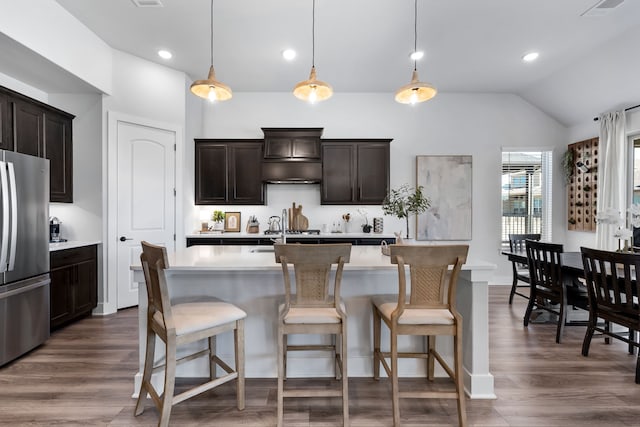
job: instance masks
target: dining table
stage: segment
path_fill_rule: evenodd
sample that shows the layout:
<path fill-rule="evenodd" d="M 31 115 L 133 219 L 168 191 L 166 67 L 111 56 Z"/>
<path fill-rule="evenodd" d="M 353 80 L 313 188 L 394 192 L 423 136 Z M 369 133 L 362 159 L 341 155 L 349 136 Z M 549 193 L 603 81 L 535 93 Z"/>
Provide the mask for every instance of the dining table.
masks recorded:
<path fill-rule="evenodd" d="M 580 252 L 563 252 L 560 257 L 563 274 L 578 278 L 584 277 L 584 268 L 582 260 L 582 256 Z M 504 250 L 500 253 L 507 256 L 507 257 L 510 262 L 515 262 L 527 265 L 528 263 L 526 251 L 516 251 Z"/>

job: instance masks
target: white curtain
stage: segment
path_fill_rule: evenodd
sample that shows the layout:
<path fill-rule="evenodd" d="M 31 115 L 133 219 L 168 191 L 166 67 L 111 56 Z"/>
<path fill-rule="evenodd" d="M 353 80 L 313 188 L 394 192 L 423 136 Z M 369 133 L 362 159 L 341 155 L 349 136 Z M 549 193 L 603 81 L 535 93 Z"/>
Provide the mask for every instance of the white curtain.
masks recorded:
<path fill-rule="evenodd" d="M 622 218 L 626 218 L 627 200 L 627 188 L 628 182 L 627 170 L 626 119 L 625 111 L 617 111 L 604 114 L 600 117 L 599 157 L 600 161 L 597 174 L 598 181 L 597 196 L 597 211 L 603 211 L 608 208 L 612 208 L 620 212 Z M 618 250 L 618 240 L 612 236 L 618 228 L 618 225 L 612 224 L 598 223 L 596 227 L 596 244 L 598 248 L 606 250 Z"/>

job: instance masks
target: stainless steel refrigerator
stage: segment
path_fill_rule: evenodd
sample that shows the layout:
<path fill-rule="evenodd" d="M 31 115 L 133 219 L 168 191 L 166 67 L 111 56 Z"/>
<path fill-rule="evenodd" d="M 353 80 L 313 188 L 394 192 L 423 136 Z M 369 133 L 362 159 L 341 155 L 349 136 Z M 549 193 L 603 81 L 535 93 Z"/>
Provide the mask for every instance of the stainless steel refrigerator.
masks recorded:
<path fill-rule="evenodd" d="M 13 360 L 44 342 L 49 336 L 50 305 L 49 276 L 49 228 L 48 224 L 49 198 L 49 160 L 18 153 L 0 150 L 0 366 Z"/>

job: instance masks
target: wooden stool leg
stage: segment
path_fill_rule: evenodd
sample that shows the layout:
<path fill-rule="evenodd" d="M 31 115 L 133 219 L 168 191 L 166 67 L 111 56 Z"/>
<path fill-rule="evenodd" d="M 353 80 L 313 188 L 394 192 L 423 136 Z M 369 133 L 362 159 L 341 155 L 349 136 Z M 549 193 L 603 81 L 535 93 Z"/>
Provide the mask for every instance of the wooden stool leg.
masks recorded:
<path fill-rule="evenodd" d="M 278 369 L 277 376 L 278 374 L 277 395 L 277 427 L 283 427 L 283 399 L 284 386 L 285 368 L 285 359 L 286 355 L 284 345 L 285 347 L 285 337 L 282 331 L 279 326 L 278 331 Z"/>
<path fill-rule="evenodd" d="M 167 337 L 166 348 L 165 382 L 164 387 L 164 391 L 162 397 L 162 405 L 160 409 L 160 416 L 159 427 L 167 427 L 169 424 L 169 420 L 173 403 L 173 398 L 175 385 L 176 363 L 176 347 L 175 336 L 173 337 Z"/>
<path fill-rule="evenodd" d="M 373 347 L 374 345 L 373 354 L 373 378 L 378 380 L 380 376 L 380 352 L 381 330 L 381 317 L 375 305 L 373 305 Z"/>
<path fill-rule="evenodd" d="M 465 427 L 467 424 L 466 415 L 465 394 L 463 378 L 462 357 L 462 350 L 463 346 L 462 339 L 462 325 L 457 325 L 456 335 L 454 338 L 455 377 L 457 395 L 458 397 L 457 402 L 459 423 L 460 427 Z"/>
<path fill-rule="evenodd" d="M 391 360 L 392 382 L 392 389 L 393 423 L 393 427 L 400 427 L 400 419 L 399 396 L 398 364 L 398 356 L 397 339 L 397 335 L 395 331 L 392 326 L 391 335 Z"/>
<path fill-rule="evenodd" d="M 428 352 L 429 354 L 427 362 L 428 364 L 428 381 L 434 381 L 435 363 L 435 358 L 434 354 L 436 350 L 436 336 L 427 336 L 428 346 Z"/>
<path fill-rule="evenodd" d="M 147 337 L 144 367 L 143 376 L 135 409 L 134 414 L 136 417 L 144 412 L 144 400 L 146 399 L 148 387 L 150 387 L 152 373 L 154 364 L 155 350 L 155 334 L 149 324 L 147 327 Z"/>
<path fill-rule="evenodd" d="M 217 337 L 213 336 L 208 338 L 209 352 L 210 380 L 214 380 L 215 379 L 217 374 L 216 369 L 217 371 L 217 365 L 214 360 L 214 356 L 216 355 L 216 338 Z"/>
<path fill-rule="evenodd" d="M 341 350 L 341 357 L 342 389 L 343 411 L 343 427 L 349 427 L 349 400 L 348 385 L 347 362 L 347 328 L 345 323 L 343 323 L 342 328 L 341 341 L 342 339 Z"/>
<path fill-rule="evenodd" d="M 236 321 L 236 329 L 234 330 L 235 352 L 235 363 L 236 371 L 238 375 L 237 380 L 237 408 L 242 411 L 245 407 L 245 356 L 244 343 L 245 339 L 244 334 L 244 319 Z"/>

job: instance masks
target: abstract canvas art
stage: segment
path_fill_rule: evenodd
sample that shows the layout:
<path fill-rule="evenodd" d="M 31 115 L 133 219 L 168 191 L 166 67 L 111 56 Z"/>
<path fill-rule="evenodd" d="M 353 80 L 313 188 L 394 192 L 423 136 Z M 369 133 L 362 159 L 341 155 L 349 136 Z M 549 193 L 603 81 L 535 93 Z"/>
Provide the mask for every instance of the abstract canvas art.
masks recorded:
<path fill-rule="evenodd" d="M 417 216 L 417 240 L 471 240 L 472 236 L 472 155 L 435 155 L 433 156 L 416 156 L 417 185 L 422 185 L 424 189 L 424 194 L 430 199 L 431 205 L 427 211 Z"/>

